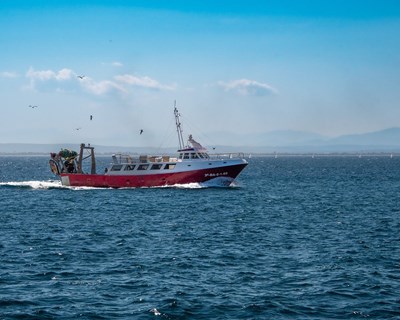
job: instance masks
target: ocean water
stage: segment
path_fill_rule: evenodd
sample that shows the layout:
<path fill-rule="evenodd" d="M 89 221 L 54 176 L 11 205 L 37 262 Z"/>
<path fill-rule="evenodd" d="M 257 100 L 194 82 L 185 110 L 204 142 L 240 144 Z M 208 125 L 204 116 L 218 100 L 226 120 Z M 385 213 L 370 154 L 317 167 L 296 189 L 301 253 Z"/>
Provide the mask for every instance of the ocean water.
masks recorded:
<path fill-rule="evenodd" d="M 48 169 L 48 157 L 20 157 L 2 156 L 0 162 L 0 319 L 364 319 L 400 319 L 400 158 L 384 156 L 342 157 L 253 157 L 237 180 L 237 185 L 229 188 L 218 188 L 190 185 L 165 188 L 119 189 L 63 188 Z"/>

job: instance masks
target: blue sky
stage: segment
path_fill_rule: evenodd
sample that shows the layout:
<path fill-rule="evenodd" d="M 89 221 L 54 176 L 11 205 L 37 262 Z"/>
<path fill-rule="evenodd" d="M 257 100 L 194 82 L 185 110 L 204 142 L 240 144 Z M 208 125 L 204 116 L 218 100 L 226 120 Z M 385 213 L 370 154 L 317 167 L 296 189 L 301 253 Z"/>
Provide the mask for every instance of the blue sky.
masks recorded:
<path fill-rule="evenodd" d="M 39 143 L 72 143 L 89 142 L 93 144 L 135 146 L 175 146 L 177 142 L 174 131 L 173 106 L 176 99 L 181 112 L 185 134 L 192 133 L 206 144 L 235 144 L 228 136 L 217 133 L 254 134 L 277 130 L 299 130 L 330 136 L 365 132 L 400 126 L 400 4 L 396 1 L 252 1 L 139 1 L 55 1 L 5 1 L 0 1 L 0 80 L 1 92 L 0 143 L 18 142 Z M 143 136 L 137 133 L 144 128 Z M 33 110 L 29 105 L 39 106 Z"/>

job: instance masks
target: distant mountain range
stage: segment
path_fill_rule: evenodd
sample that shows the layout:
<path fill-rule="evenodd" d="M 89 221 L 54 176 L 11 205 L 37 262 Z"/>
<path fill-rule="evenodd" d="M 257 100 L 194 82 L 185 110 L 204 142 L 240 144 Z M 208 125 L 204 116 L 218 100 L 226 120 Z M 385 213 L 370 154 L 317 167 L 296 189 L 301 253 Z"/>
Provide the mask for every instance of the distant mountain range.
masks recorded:
<path fill-rule="evenodd" d="M 400 152 L 400 128 L 390 128 L 383 130 L 361 134 L 344 135 L 336 137 L 328 137 L 313 133 L 307 132 L 286 130 L 288 131 L 273 131 L 259 134 L 243 135 L 235 134 L 233 137 L 230 133 L 230 139 L 234 141 L 236 146 L 240 147 L 245 152 L 306 152 Z M 229 136 L 223 133 L 219 133 L 214 136 L 218 137 L 222 140 L 227 140 Z"/>
<path fill-rule="evenodd" d="M 214 137 L 214 145 L 205 145 L 211 150 L 218 152 L 227 152 L 240 151 L 248 153 L 273 153 L 277 152 L 294 153 L 336 153 L 345 152 L 349 153 L 360 152 L 400 152 L 400 128 L 389 128 L 389 129 L 361 134 L 344 135 L 337 137 L 331 138 L 309 132 L 293 131 L 274 131 L 258 134 L 236 134 L 220 132 L 207 135 Z M 80 147 L 75 144 L 32 144 L 0 143 L 0 154 L 38 154 L 54 152 L 63 148 L 76 150 Z M 176 152 L 175 148 L 167 148 L 163 149 L 115 146 L 105 146 L 95 145 L 97 153 L 101 153 L 108 154 L 116 152 L 137 153 L 163 153 Z M 231 145 L 224 145 L 222 141 L 233 141 Z"/>

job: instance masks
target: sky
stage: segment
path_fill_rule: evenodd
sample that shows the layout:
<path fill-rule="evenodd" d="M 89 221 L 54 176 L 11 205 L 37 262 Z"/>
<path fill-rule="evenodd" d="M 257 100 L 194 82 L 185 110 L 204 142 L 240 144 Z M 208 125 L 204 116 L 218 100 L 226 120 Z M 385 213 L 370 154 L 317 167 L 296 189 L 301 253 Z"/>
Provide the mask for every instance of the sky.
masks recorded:
<path fill-rule="evenodd" d="M 0 143 L 89 143 L 101 145 L 166 147 L 176 146 L 178 141 L 174 124 L 173 110 L 175 101 L 180 113 L 185 137 L 190 134 L 205 144 L 235 145 L 234 137 L 241 134 L 250 136 L 278 130 L 306 131 L 329 137 L 374 131 L 400 126 L 400 3 L 396 1 L 347 0 L 325 1 L 308 0 L 186 1 L 171 0 L 113 1 L 63 1 L 1 0 L 0 5 Z"/>

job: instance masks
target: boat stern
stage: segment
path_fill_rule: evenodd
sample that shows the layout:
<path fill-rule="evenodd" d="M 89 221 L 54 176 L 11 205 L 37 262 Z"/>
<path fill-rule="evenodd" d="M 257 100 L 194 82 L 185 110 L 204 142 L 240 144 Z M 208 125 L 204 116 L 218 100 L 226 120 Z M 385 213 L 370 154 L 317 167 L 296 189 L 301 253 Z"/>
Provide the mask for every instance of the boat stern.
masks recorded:
<path fill-rule="evenodd" d="M 69 177 L 68 175 L 62 175 L 61 178 L 61 182 L 63 186 L 70 186 L 70 182 Z"/>

